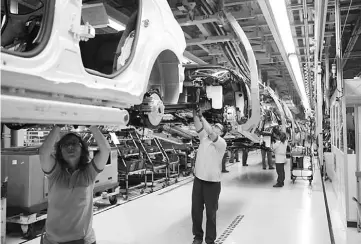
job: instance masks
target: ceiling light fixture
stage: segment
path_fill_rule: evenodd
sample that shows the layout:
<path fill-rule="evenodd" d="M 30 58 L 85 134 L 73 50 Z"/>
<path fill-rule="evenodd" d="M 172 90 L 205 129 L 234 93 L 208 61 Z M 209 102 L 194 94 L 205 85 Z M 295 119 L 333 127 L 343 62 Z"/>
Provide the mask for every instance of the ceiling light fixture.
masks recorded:
<path fill-rule="evenodd" d="M 269 0 L 269 2 L 280 36 L 284 48 L 286 52 L 290 62 L 294 75 L 300 91 L 301 98 L 303 105 L 306 110 L 310 108 L 308 97 L 307 97 L 304 83 L 299 61 L 296 52 L 295 44 L 293 38 L 290 22 L 288 17 L 286 4 L 285 0 Z"/>

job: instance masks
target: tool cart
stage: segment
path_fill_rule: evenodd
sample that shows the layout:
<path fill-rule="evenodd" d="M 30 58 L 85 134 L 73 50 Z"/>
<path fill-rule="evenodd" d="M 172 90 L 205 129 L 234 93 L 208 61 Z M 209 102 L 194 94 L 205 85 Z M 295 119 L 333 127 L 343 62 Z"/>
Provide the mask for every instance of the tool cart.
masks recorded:
<path fill-rule="evenodd" d="M 291 179 L 293 184 L 297 178 L 300 178 L 304 180 L 308 180 L 310 184 L 312 183 L 314 170 L 313 165 L 312 158 L 312 154 L 310 154 L 310 150 L 308 150 L 304 147 L 300 146 L 292 149 L 291 154 L 291 166 L 290 164 Z"/>
<path fill-rule="evenodd" d="M 179 150 L 179 153 L 178 153 L 180 161 L 180 171 L 183 177 L 190 176 L 193 172 L 193 170 L 195 165 L 196 153 L 196 149 L 192 146 L 191 146 L 188 148 L 183 150 Z"/>
<path fill-rule="evenodd" d="M 195 162 L 196 148 L 197 146 L 194 145 L 193 141 L 187 142 L 189 143 L 179 144 L 173 144 L 165 142 L 162 141 L 162 144 L 165 149 L 173 149 L 174 151 L 177 155 L 179 159 L 179 174 L 183 176 L 183 177 L 190 176 L 193 171 Z"/>
<path fill-rule="evenodd" d="M 167 153 L 176 151 L 173 149 L 164 149 L 161 143 L 157 138 L 151 137 L 140 136 L 138 132 L 134 129 L 125 129 L 127 130 L 122 130 L 134 143 L 141 153 L 144 163 L 146 171 L 142 178 L 131 179 L 136 181 L 143 180 L 149 184 L 150 188 L 150 192 L 153 192 L 155 184 L 156 183 L 164 182 L 163 187 L 169 185 L 170 175 L 173 177 L 179 174 L 179 170 L 178 166 L 174 171 L 177 173 L 171 174 L 169 167 L 171 166 L 179 164 L 179 158 L 175 160 L 170 159 Z M 150 175 L 150 177 L 147 176 Z"/>
<path fill-rule="evenodd" d="M 134 140 L 134 139 L 130 134 L 131 131 L 125 130 L 117 133 L 117 138 L 119 142 L 117 146 L 118 156 L 119 177 L 118 180 L 121 187 L 121 191 L 124 200 L 128 200 L 129 196 L 129 192 L 136 189 L 140 189 L 140 194 L 143 194 L 145 192 L 147 185 L 147 177 L 146 173 L 145 160 L 143 154 L 139 148 L 138 144 Z"/>
<path fill-rule="evenodd" d="M 160 150 L 162 154 L 161 154 L 163 158 L 162 161 L 165 161 L 167 166 L 166 169 L 165 185 L 162 186 L 164 187 L 170 185 L 170 181 L 173 177 L 175 179 L 175 183 L 179 182 L 178 181 L 179 175 L 179 164 L 180 162 L 178 154 L 174 148 L 173 146 L 169 148 L 165 149 L 162 144 L 158 138 L 154 138 L 154 141 Z"/>

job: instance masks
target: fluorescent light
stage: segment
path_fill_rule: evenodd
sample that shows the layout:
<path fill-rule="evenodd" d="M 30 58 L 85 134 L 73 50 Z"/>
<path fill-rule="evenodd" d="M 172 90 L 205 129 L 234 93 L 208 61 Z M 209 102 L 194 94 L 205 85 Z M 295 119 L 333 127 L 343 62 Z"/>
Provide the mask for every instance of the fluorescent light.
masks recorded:
<path fill-rule="evenodd" d="M 310 108 L 308 98 L 306 92 L 302 74 L 298 58 L 296 54 L 296 50 L 291 29 L 290 21 L 289 21 L 287 9 L 285 0 L 268 0 L 271 7 L 273 15 L 275 19 L 276 23 L 282 42 L 284 48 L 289 59 L 294 75 L 299 89 L 301 93 L 301 98 L 303 105 L 306 110 Z"/>
<path fill-rule="evenodd" d="M 301 93 L 301 99 L 303 103 L 305 109 L 309 109 L 310 108 L 308 98 L 306 94 L 305 87 L 303 80 L 303 77 L 300 69 L 299 62 L 298 58 L 296 54 L 291 54 L 289 57 L 289 59 L 294 75 L 299 88 Z"/>
<path fill-rule="evenodd" d="M 110 17 L 108 18 L 109 22 L 108 26 L 118 31 L 122 31 L 125 30 L 126 26 L 125 28 L 125 25 L 124 25 L 118 21 Z"/>
<path fill-rule="evenodd" d="M 295 45 L 293 39 L 290 23 L 287 12 L 287 8 L 286 5 L 285 0 L 269 0 L 273 14 L 274 17 L 276 21 L 280 36 L 282 40 L 282 42 L 287 54 L 294 53 L 296 52 Z"/>

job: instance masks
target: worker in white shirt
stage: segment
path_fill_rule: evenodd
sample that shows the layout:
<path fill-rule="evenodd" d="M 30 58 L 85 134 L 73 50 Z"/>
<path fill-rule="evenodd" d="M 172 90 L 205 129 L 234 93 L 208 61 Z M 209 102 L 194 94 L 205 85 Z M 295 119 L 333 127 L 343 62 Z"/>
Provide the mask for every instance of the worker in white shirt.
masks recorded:
<path fill-rule="evenodd" d="M 191 210 L 193 226 L 192 231 L 193 231 L 194 239 L 193 244 L 202 244 L 203 242 L 204 233 L 202 228 L 204 205 L 206 209 L 206 229 L 205 240 L 207 244 L 214 244 L 217 236 L 216 227 L 216 213 L 218 209 L 218 202 L 221 189 L 221 181 L 222 159 L 225 153 L 227 144 L 222 137 L 224 128 L 221 124 L 217 123 L 212 127 L 202 115 L 201 111 L 198 108 L 193 114 L 195 126 L 200 139 L 200 143 L 197 154 L 194 173 L 195 175 L 192 193 L 192 210 Z"/>
<path fill-rule="evenodd" d="M 287 139 L 286 133 L 282 132 L 280 134 L 280 140 L 277 140 L 275 144 L 274 143 L 273 148 L 275 155 L 276 170 L 278 175 L 277 182 L 273 187 L 282 187 L 284 186 L 285 174 L 284 166 L 286 162 Z"/>

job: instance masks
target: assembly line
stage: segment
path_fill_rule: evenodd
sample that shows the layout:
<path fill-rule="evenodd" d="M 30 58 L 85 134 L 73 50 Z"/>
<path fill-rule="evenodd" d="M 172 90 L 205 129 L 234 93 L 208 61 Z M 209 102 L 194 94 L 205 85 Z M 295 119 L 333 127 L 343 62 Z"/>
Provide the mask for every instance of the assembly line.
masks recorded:
<path fill-rule="evenodd" d="M 361 0 L 78 0 L 1 0 L 1 164 L 0 171 L 1 193 L 1 244 L 27 243 L 56 244 L 115 244 L 172 243 L 215 244 L 254 243 L 361 244 L 361 71 L 361 42 Z"/>

